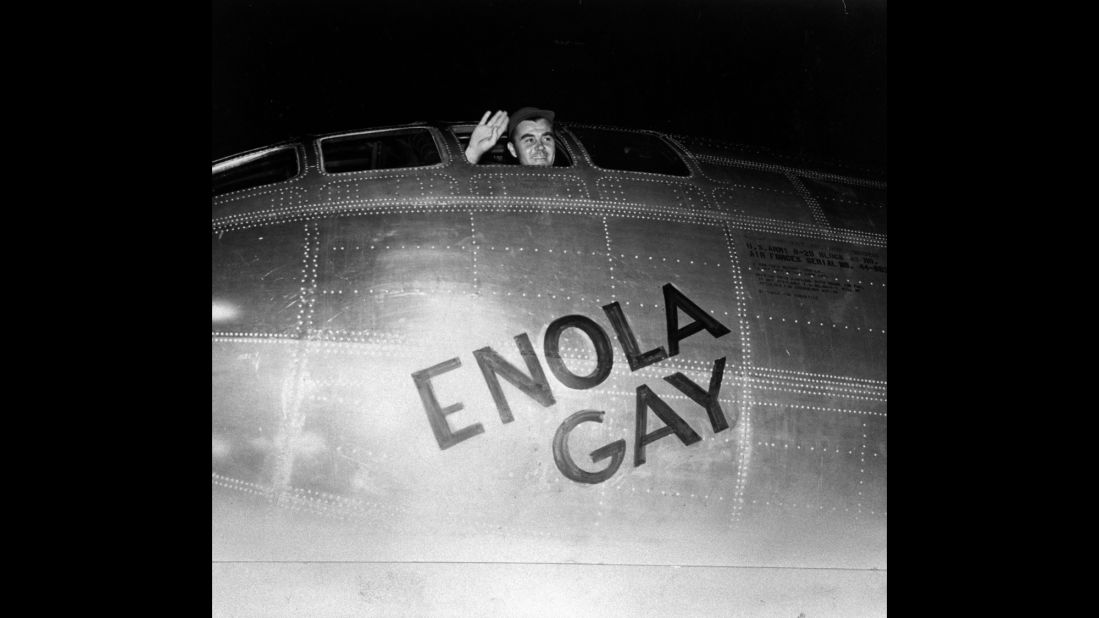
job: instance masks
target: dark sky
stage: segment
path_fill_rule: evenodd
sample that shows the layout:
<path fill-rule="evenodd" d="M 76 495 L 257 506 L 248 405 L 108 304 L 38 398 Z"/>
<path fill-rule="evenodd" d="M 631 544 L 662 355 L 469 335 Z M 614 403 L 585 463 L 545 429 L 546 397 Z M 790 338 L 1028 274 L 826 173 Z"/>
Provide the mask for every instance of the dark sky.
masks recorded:
<path fill-rule="evenodd" d="M 477 120 L 486 109 L 512 110 L 527 104 L 556 110 L 559 120 L 613 125 L 713 137 L 813 160 L 845 163 L 886 170 L 886 6 L 883 0 L 682 0 L 657 2 L 576 0 L 528 2 L 494 0 L 434 2 L 379 0 L 330 1 L 216 0 L 212 12 L 212 132 L 213 159 L 302 135 L 428 120 Z"/>

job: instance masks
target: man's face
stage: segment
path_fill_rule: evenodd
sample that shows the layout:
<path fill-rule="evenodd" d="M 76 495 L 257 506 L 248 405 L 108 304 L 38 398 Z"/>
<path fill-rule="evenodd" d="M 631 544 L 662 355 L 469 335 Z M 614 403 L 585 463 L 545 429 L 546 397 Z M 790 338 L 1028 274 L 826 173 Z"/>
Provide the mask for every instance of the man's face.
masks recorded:
<path fill-rule="evenodd" d="M 555 154 L 555 142 L 552 132 L 552 125 L 545 119 L 536 119 L 520 121 L 514 132 L 514 138 L 507 146 L 512 155 L 517 157 L 521 164 L 535 166 L 552 166 Z"/>

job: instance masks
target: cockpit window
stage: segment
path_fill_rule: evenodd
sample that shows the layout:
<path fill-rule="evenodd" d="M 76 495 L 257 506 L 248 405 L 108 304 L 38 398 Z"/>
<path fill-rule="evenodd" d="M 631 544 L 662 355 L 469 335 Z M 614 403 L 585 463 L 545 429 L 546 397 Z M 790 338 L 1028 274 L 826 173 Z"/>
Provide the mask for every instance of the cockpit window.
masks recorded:
<path fill-rule="evenodd" d="M 478 165 L 490 164 L 519 165 L 519 161 L 507 151 L 507 136 L 501 136 L 493 148 L 483 154 Z M 560 138 L 554 135 L 556 146 L 553 167 L 572 167 L 572 161 Z M 459 141 L 463 153 L 468 145 L 474 125 L 459 125 L 451 128 Z"/>
<path fill-rule="evenodd" d="M 649 134 L 588 128 L 580 128 L 570 127 L 569 130 L 578 137 L 584 147 L 590 155 L 595 166 L 605 169 L 642 172 L 680 176 L 690 176 L 689 169 L 679 156 L 657 136 Z"/>
<path fill-rule="evenodd" d="M 337 173 L 369 170 L 428 166 L 441 163 L 441 156 L 429 129 L 402 129 L 382 132 L 372 132 L 324 138 L 319 140 L 324 170 L 328 173 Z"/>
<path fill-rule="evenodd" d="M 213 166 L 212 179 L 212 192 L 214 196 L 267 184 L 283 181 L 297 176 L 300 170 L 298 148 L 293 145 L 244 155 L 220 162 Z"/>

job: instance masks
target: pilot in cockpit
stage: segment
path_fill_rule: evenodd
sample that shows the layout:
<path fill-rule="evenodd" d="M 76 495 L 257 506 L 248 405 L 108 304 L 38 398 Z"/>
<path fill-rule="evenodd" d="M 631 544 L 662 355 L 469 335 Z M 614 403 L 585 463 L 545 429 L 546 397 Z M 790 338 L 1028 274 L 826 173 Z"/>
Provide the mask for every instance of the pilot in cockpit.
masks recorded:
<path fill-rule="evenodd" d="M 554 112 L 530 107 L 524 107 L 509 116 L 505 111 L 498 111 L 490 117 L 491 111 L 486 111 L 478 125 L 473 130 L 465 154 L 470 163 L 477 164 L 484 153 L 493 148 L 505 128 L 507 129 L 507 149 L 522 165 L 535 166 L 550 166 L 554 164 L 556 146 L 553 130 Z"/>

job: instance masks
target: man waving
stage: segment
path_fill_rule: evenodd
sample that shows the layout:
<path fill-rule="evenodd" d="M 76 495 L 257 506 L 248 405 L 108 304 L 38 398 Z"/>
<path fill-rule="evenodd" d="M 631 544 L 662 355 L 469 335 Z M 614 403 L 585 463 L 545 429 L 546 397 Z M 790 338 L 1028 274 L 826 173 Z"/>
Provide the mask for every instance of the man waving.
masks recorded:
<path fill-rule="evenodd" d="M 535 166 L 553 166 L 556 144 L 553 130 L 554 112 L 525 106 L 510 116 L 503 111 L 498 111 L 494 114 L 487 110 L 479 123 L 472 133 L 466 152 L 467 159 L 475 165 L 483 154 L 493 147 L 506 127 L 508 132 L 507 150 L 524 165 Z"/>

